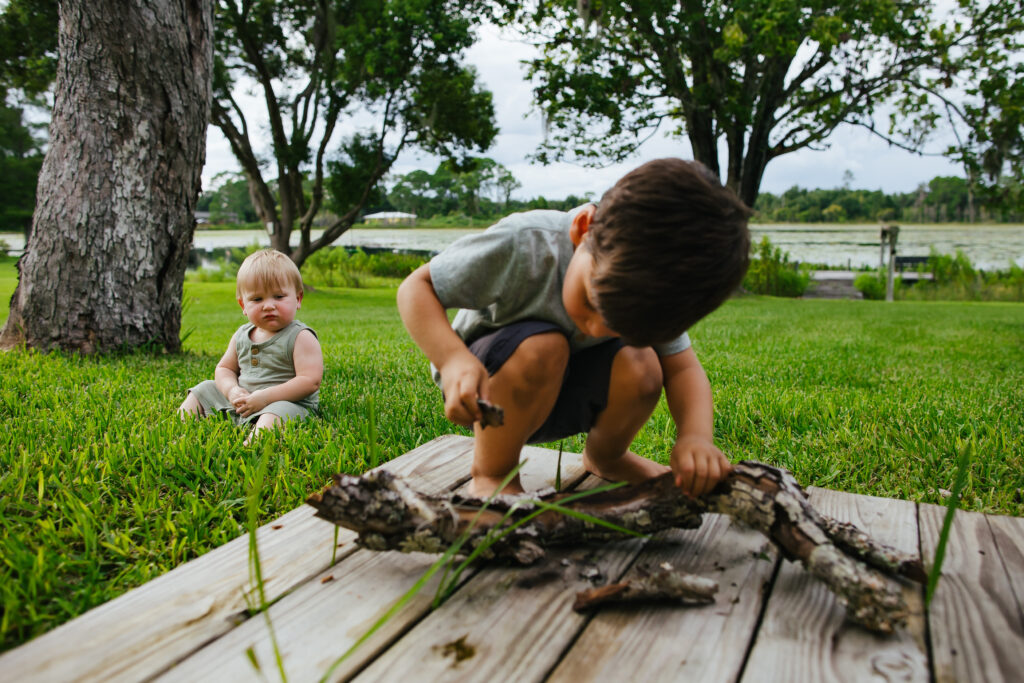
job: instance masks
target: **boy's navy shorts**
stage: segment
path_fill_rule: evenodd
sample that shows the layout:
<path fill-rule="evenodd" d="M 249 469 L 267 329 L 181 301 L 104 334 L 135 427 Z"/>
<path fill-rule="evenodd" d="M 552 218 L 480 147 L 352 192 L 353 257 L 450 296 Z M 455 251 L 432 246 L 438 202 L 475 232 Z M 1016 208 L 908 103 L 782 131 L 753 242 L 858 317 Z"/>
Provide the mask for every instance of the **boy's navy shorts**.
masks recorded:
<path fill-rule="evenodd" d="M 589 431 L 607 404 L 611 369 L 615 355 L 624 345 L 620 339 L 612 339 L 571 354 L 558 398 L 550 414 L 542 426 L 528 439 L 527 443 L 542 443 Z M 469 349 L 484 365 L 490 375 L 494 375 L 524 340 L 531 336 L 552 331 L 563 333 L 559 327 L 549 322 L 529 320 L 510 324 L 469 343 Z"/>

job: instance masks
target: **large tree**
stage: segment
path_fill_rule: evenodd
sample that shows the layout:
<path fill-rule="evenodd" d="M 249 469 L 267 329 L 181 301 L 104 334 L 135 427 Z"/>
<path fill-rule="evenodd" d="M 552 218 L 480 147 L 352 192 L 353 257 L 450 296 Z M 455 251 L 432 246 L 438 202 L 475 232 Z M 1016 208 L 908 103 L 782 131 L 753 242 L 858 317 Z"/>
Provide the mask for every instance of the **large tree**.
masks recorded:
<path fill-rule="evenodd" d="M 6 347 L 23 342 L 40 350 L 57 348 L 92 352 L 154 344 L 172 350 L 178 350 L 183 279 L 194 226 L 194 213 L 204 158 L 212 59 L 212 8 L 209 0 L 171 0 L 154 4 L 142 0 L 62 0 L 59 4 L 59 56 L 49 148 L 41 169 L 32 232 L 19 266 L 20 278 L 0 340 Z"/>
<path fill-rule="evenodd" d="M 479 2 L 472 0 L 221 0 L 217 4 L 217 58 L 212 122 L 224 133 L 250 184 L 254 206 L 270 234 L 272 247 L 289 254 L 300 266 L 313 251 L 330 244 L 353 224 L 368 201 L 378 196 L 380 182 L 400 152 L 412 146 L 447 157 L 472 148 L 486 150 L 496 133 L 490 93 L 480 90 L 473 71 L 460 63 L 461 52 L 472 43 L 471 27 Z M 325 205 L 325 165 L 333 155 L 332 207 L 339 214 L 318 239 L 311 238 L 313 220 Z M 254 129 L 251 115 L 236 98 L 247 89 L 259 94 L 267 119 L 265 131 Z M 347 125 L 350 133 L 339 142 L 339 129 Z M 289 241 L 296 230 L 300 237 L 294 249 Z"/>
<path fill-rule="evenodd" d="M 883 135 L 901 132 L 875 123 L 879 107 L 910 88 L 919 93 L 930 73 L 940 72 L 952 46 L 989 42 L 989 49 L 1002 50 L 1001 40 L 1017 31 L 1010 20 L 1011 12 L 959 11 L 961 21 L 937 17 L 931 2 L 750 0 L 723 2 L 715 0 L 636 0 L 625 2 L 546 0 L 524 4 L 500 1 L 504 22 L 525 28 L 538 42 L 542 55 L 530 62 L 530 74 L 537 82 L 535 95 L 549 125 L 549 135 L 538 153 L 538 159 L 569 158 L 593 162 L 625 159 L 661 127 L 689 138 L 695 158 L 711 168 L 750 205 L 754 203 L 766 167 L 771 160 L 803 148 L 822 148 L 838 125 L 865 125 Z M 963 0 L 969 8 L 1017 4 L 1002 0 L 990 3 Z M 964 61 L 977 60 L 984 52 L 963 52 Z M 904 141 L 915 149 L 919 141 Z"/>

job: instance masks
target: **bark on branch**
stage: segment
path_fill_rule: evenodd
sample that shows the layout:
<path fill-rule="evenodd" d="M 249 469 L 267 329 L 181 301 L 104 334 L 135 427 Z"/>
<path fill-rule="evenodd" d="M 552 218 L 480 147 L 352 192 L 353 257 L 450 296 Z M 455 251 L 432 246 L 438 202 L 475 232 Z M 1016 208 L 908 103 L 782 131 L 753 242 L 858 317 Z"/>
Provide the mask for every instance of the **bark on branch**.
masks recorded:
<path fill-rule="evenodd" d="M 359 477 L 335 475 L 335 483 L 306 501 L 317 510 L 316 516 L 358 532 L 360 544 L 370 549 L 441 553 L 462 537 L 464 554 L 489 543 L 482 557 L 506 557 L 526 565 L 542 557 L 547 546 L 622 538 L 624 534 L 575 515 L 596 518 L 636 533 L 649 534 L 669 528 L 697 528 L 705 511 L 722 513 L 758 529 L 778 545 L 786 559 L 798 560 L 836 594 L 854 620 L 872 630 L 888 633 L 906 621 L 907 612 L 899 585 L 887 579 L 885 574 L 923 581 L 925 575 L 918 559 L 879 543 L 854 526 L 825 517 L 811 507 L 803 490 L 786 470 L 744 460 L 715 490 L 697 500 L 682 493 L 674 484 L 670 474 L 642 483 L 590 495 L 548 492 L 526 497 L 499 496 L 489 501 L 457 495 L 427 496 L 414 491 L 404 480 L 382 469 Z M 632 594 L 625 588 L 605 587 L 607 594 L 627 598 Z M 660 576 L 658 586 L 672 585 L 673 578 Z M 644 595 L 658 588 L 633 587 Z M 551 503 L 574 513 L 551 508 Z"/>

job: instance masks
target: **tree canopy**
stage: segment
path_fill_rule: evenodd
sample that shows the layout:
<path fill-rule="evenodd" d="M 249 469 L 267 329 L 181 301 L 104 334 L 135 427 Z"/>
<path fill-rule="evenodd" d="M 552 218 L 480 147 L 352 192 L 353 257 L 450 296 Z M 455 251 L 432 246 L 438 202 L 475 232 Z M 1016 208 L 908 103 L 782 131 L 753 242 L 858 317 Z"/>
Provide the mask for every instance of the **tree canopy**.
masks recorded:
<path fill-rule="evenodd" d="M 0 230 L 28 230 L 35 203 L 36 181 L 42 164 L 45 136 L 38 133 L 42 126 L 26 121 L 26 109 L 33 106 L 45 106 L 44 97 L 56 74 L 57 47 L 57 0 L 10 0 L 0 15 Z"/>
<path fill-rule="evenodd" d="M 902 103 L 902 113 L 913 116 L 918 134 L 926 124 L 926 107 L 913 108 L 909 92 L 920 100 L 927 90 L 943 92 L 950 102 L 957 96 L 950 72 L 966 77 L 980 68 L 987 75 L 972 94 L 981 108 L 965 108 L 961 123 L 978 132 L 973 140 L 983 149 L 1008 149 L 989 138 L 1019 137 L 1019 124 L 1013 129 L 1017 80 L 1005 81 L 1009 73 L 1018 73 L 1010 58 L 984 61 L 993 52 L 1013 54 L 1021 29 L 1008 1 L 963 0 L 953 18 L 939 17 L 930 2 L 750 0 L 726 3 L 713 0 L 605 2 L 601 0 L 542 0 L 526 5 L 499 1 L 503 22 L 529 32 L 539 44 L 542 55 L 530 62 L 529 74 L 536 82 L 535 97 L 549 124 L 549 135 L 537 154 L 539 160 L 570 159 L 593 163 L 626 158 L 661 127 L 689 139 L 695 158 L 713 170 L 749 204 L 754 204 L 768 162 L 803 148 L 822 148 L 838 125 L 853 123 L 898 139 L 910 149 L 921 150 L 924 140 L 901 127 L 902 118 L 886 129 L 875 122 L 885 107 Z M 1002 104 L 992 116 L 991 103 Z"/>
<path fill-rule="evenodd" d="M 509 208 L 511 193 L 522 185 L 506 167 L 489 158 L 470 158 L 459 164 L 449 160 L 441 162 L 433 173 L 422 170 L 418 170 L 392 178 L 387 196 L 388 203 L 396 209 L 424 216 L 444 215 L 459 212 L 471 217 L 481 215 L 489 216 Z"/>
<path fill-rule="evenodd" d="M 220 0 L 216 7 L 217 42 L 212 122 L 224 133 L 247 178 L 259 218 L 271 231 L 271 244 L 300 264 L 314 251 L 333 242 L 356 221 L 363 206 L 377 197 L 378 185 L 400 152 L 411 146 L 450 158 L 472 148 L 484 151 L 496 135 L 491 94 L 480 89 L 474 71 L 460 62 L 461 52 L 473 42 L 471 28 L 480 4 L 475 0 L 247 0 Z M 235 95 L 248 88 L 258 93 L 265 105 L 271 158 L 262 158 L 262 132 L 254 128 Z M 325 203 L 324 177 L 328 159 L 331 165 L 333 207 L 339 216 L 316 241 L 310 236 L 314 218 Z M 295 249 L 288 242 L 296 229 L 301 236 Z M 274 194 L 266 175 L 276 176 L 277 190 Z M 335 134 L 346 127 L 349 134 L 337 143 Z M 311 179 L 308 195 L 303 188 L 305 179 Z"/>

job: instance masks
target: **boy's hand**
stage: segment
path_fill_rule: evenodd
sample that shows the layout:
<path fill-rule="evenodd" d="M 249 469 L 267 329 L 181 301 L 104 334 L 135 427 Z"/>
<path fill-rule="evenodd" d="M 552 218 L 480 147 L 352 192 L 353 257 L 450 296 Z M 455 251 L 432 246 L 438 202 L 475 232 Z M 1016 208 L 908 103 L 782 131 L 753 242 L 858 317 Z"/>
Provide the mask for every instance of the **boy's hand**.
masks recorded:
<path fill-rule="evenodd" d="M 731 464 L 721 451 L 707 438 L 700 436 L 681 436 L 676 442 L 671 455 L 671 465 L 675 478 L 675 483 L 689 495 L 697 497 L 711 491 L 732 469 Z"/>
<path fill-rule="evenodd" d="M 483 417 L 477 402 L 477 398 L 484 398 L 488 379 L 488 374 L 483 364 L 468 351 L 455 355 L 439 368 L 445 401 L 445 413 L 447 418 L 457 424 L 468 427 Z"/>

